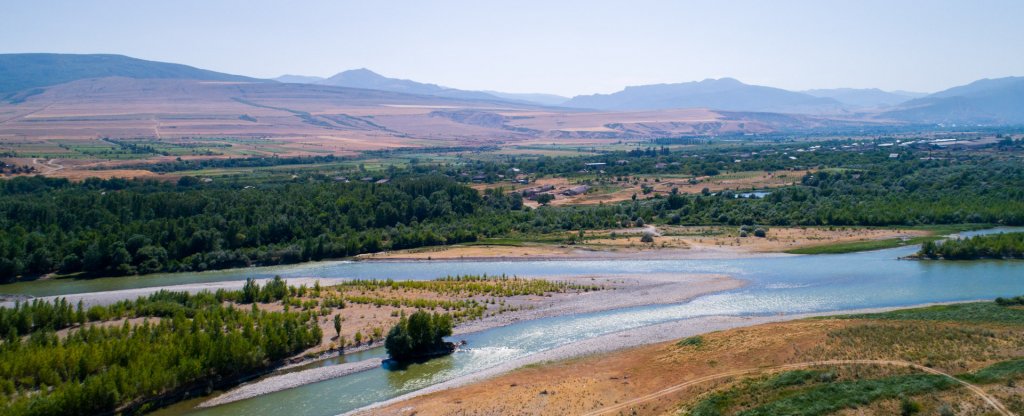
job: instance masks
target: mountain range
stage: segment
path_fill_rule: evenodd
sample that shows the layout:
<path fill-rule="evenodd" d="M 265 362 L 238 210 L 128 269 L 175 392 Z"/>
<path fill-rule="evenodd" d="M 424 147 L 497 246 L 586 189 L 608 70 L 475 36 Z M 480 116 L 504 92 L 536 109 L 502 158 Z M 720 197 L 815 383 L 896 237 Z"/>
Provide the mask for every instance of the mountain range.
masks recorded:
<path fill-rule="evenodd" d="M 570 98 L 546 94 L 523 94 L 464 90 L 404 79 L 386 77 L 364 68 L 344 71 L 327 78 L 293 75 L 267 80 L 206 70 L 185 65 L 144 60 L 118 55 L 80 55 L 33 53 L 29 54 L 0 54 L 0 100 L 15 105 L 58 85 L 83 80 L 115 77 L 136 80 L 183 80 L 230 83 L 301 85 L 323 86 L 319 89 L 302 89 L 303 94 L 321 93 L 337 98 L 337 91 L 323 88 L 331 87 L 388 92 L 398 94 L 387 97 L 388 102 L 421 101 L 421 97 L 434 97 L 499 105 L 557 107 L 575 111 L 590 110 L 623 112 L 697 108 L 738 112 L 760 112 L 851 117 L 868 120 L 893 120 L 904 123 L 943 124 L 1024 124 L 1024 78 L 1018 77 L 982 80 L 929 95 L 908 92 L 842 88 L 799 91 L 747 84 L 731 78 L 711 79 L 684 83 L 631 86 L 611 94 L 582 95 Z M 288 86 L 285 90 L 300 91 Z"/>
<path fill-rule="evenodd" d="M 120 55 L 100 54 L 83 55 L 42 53 L 29 53 L 25 54 L 0 54 L 0 95 L 56 85 L 81 79 L 113 77 L 121 77 L 139 79 L 181 79 L 234 82 L 256 82 L 263 81 L 254 78 L 211 71 L 185 65 L 143 60 Z"/>
<path fill-rule="evenodd" d="M 833 113 L 842 111 L 842 104 L 835 99 L 818 97 L 771 87 L 749 85 L 731 78 L 721 78 L 685 83 L 632 86 L 616 93 L 576 96 L 564 104 L 569 107 L 619 111 L 648 110 L 671 108 L 709 108 L 732 111 L 778 112 L 789 113 Z"/>
<path fill-rule="evenodd" d="M 507 93 L 492 91 L 475 91 L 463 90 L 409 80 L 386 77 L 365 68 L 342 71 L 328 78 L 294 75 L 286 75 L 273 79 L 280 82 L 300 83 L 379 90 L 401 93 L 467 99 L 490 100 L 503 100 L 544 105 L 559 105 L 569 98 L 545 94 L 529 94 Z"/>

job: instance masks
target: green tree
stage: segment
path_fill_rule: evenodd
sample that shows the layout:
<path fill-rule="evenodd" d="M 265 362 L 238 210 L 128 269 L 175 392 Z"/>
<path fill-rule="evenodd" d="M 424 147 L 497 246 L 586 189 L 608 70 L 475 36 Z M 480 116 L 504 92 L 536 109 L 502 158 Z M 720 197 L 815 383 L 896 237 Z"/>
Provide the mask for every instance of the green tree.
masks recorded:
<path fill-rule="evenodd" d="M 337 337 L 340 339 L 341 336 L 342 322 L 340 314 L 335 314 L 333 320 L 333 324 L 336 331 Z"/>

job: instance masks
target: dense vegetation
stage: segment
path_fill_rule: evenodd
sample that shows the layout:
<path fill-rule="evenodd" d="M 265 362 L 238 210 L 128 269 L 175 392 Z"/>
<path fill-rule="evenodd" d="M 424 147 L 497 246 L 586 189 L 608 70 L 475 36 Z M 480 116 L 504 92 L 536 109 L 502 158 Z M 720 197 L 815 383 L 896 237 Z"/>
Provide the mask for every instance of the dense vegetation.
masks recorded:
<path fill-rule="evenodd" d="M 90 180 L 79 183 L 36 177 L 22 177 L 0 182 L 0 280 L 58 272 L 66 274 L 119 275 L 165 271 L 188 271 L 338 258 L 371 252 L 468 242 L 496 238 L 537 239 L 572 231 L 633 226 L 643 223 L 785 226 L 804 225 L 882 226 L 978 223 L 1024 225 L 1024 170 L 1014 152 L 1004 154 L 901 149 L 896 158 L 870 143 L 827 142 L 816 146 L 747 146 L 671 152 L 667 148 L 608 153 L 598 156 L 469 161 L 463 164 L 417 164 L 385 171 L 390 183 L 336 181 L 336 174 L 309 174 L 297 179 L 233 179 L 204 182 L 189 176 L 173 184 L 152 181 Z M 593 206 L 524 208 L 521 195 L 498 188 L 480 192 L 461 184 L 476 178 L 489 181 L 510 177 L 513 168 L 534 175 L 565 175 L 580 181 L 640 180 L 635 175 L 695 175 L 713 175 L 729 171 L 812 169 L 796 186 L 774 189 L 764 198 L 737 198 L 734 190 L 688 194 L 675 192 L 621 203 Z M 203 163 L 257 164 L 296 163 L 306 160 L 276 160 L 272 158 Z M 587 163 L 604 163 L 601 173 L 585 167 Z"/>
<path fill-rule="evenodd" d="M 307 312 L 269 312 L 234 308 L 221 304 L 226 292 L 216 294 L 205 292 L 195 295 L 182 292 L 159 292 L 151 296 L 106 307 L 96 306 L 87 311 L 73 310 L 63 300 L 48 304 L 40 301 L 18 307 L 11 311 L 0 308 L 0 316 L 15 320 L 16 325 L 8 327 L 7 337 L 0 345 L 0 413 L 26 415 L 91 415 L 140 406 L 149 400 L 193 389 L 202 390 L 233 381 L 319 343 L 322 335 L 314 314 Z M 145 317 L 141 323 L 107 321 L 120 317 Z M 71 327 L 59 334 L 53 330 Z M 241 296 L 236 292 L 227 296 Z"/>
<path fill-rule="evenodd" d="M 975 236 L 967 238 L 959 238 L 936 242 L 925 242 L 917 254 L 919 258 L 958 260 L 965 260 L 985 258 L 996 259 L 1019 259 L 1024 258 L 1024 233 L 1019 232 L 1015 233 L 1003 233 Z"/>
<path fill-rule="evenodd" d="M 77 184 L 65 180 L 34 177 L 0 181 L 0 279 L 58 271 L 65 273 L 83 272 L 108 275 L 210 269 L 261 264 L 288 263 L 394 249 L 467 241 L 506 230 L 514 221 L 507 213 L 520 207 L 522 200 L 503 195 L 484 196 L 442 177 L 411 179 L 390 185 L 322 183 L 272 183 L 255 185 L 191 186 L 146 181 L 90 180 Z"/>
<path fill-rule="evenodd" d="M 452 351 L 452 346 L 443 340 L 443 337 L 452 335 L 452 319 L 446 314 L 429 313 L 419 310 L 407 317 L 403 316 L 397 324 L 391 328 L 385 341 L 385 348 L 392 359 L 401 360 L 444 354 Z"/>

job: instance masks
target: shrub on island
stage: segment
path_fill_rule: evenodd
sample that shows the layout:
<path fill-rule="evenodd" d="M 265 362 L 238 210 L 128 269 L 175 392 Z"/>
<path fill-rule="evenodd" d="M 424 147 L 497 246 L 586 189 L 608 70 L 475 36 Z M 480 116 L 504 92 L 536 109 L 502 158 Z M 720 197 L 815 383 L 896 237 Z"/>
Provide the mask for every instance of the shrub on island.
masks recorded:
<path fill-rule="evenodd" d="M 430 313 L 420 310 L 407 317 L 402 317 L 398 323 L 390 329 L 385 342 L 385 347 L 392 360 L 400 361 L 444 355 L 454 352 L 455 344 L 444 341 L 443 337 L 452 335 L 452 317 L 446 314 Z"/>

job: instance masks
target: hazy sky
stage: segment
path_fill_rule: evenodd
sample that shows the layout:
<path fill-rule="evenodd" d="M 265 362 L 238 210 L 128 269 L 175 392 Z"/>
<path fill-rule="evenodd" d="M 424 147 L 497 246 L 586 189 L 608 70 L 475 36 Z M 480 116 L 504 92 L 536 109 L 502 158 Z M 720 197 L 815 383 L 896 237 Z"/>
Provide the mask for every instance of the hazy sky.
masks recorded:
<path fill-rule="evenodd" d="M 873 87 L 931 92 L 987 77 L 1024 75 L 1024 0 L 898 1 L 851 0 L 847 1 L 526 1 L 264 1 L 168 0 L 88 1 L 4 0 L 0 8 L 0 52 L 114 53 L 257 77 L 274 77 L 285 73 L 327 76 L 346 69 L 366 67 L 386 75 L 466 89 L 492 89 L 516 92 L 547 92 L 565 95 L 616 91 L 627 85 L 689 81 L 730 76 L 748 83 L 795 89 L 843 87 Z"/>

